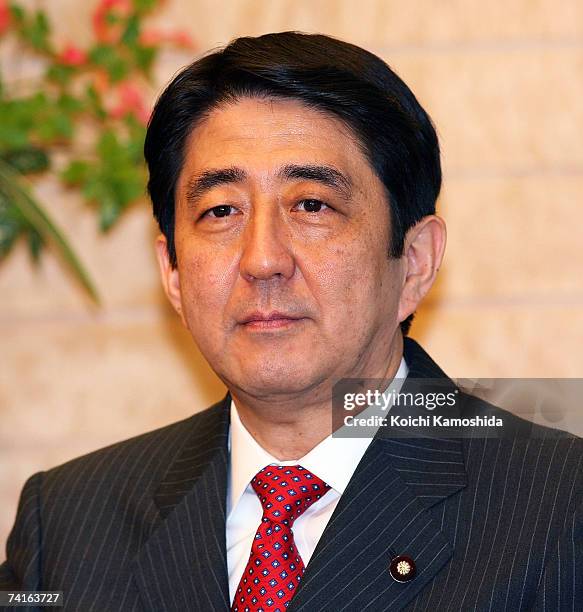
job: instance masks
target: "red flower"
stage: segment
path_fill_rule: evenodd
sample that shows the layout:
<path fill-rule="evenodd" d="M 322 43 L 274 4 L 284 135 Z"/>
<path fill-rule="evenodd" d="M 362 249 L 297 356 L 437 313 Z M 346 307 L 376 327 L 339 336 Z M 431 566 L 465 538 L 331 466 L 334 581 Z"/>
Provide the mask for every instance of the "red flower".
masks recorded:
<path fill-rule="evenodd" d="M 11 15 L 7 0 L 0 0 L 0 35 L 4 33 L 9 27 L 11 19 Z"/>
<path fill-rule="evenodd" d="M 118 23 L 110 23 L 107 17 L 112 16 L 120 18 L 128 16 L 132 10 L 131 0 L 101 0 L 96 9 L 93 15 L 93 27 L 97 40 L 102 43 L 113 43 L 119 40 L 123 32 L 123 25 Z"/>
<path fill-rule="evenodd" d="M 170 35 L 168 40 L 176 45 L 180 47 L 189 48 L 193 48 L 194 44 L 192 39 L 189 33 L 185 31 L 177 31 Z"/>
<path fill-rule="evenodd" d="M 68 45 L 58 56 L 57 60 L 60 64 L 68 66 L 78 66 L 86 63 L 87 59 L 87 53 L 83 50 L 73 45 Z"/>
<path fill-rule="evenodd" d="M 170 43 L 180 47 L 189 48 L 193 48 L 194 44 L 189 33 L 185 31 L 164 32 L 160 30 L 150 29 L 142 32 L 139 39 L 141 44 L 145 46 L 156 46 L 165 43 Z"/>
<path fill-rule="evenodd" d="M 147 123 L 150 115 L 150 111 L 145 104 L 141 93 L 138 88 L 129 82 L 126 82 L 119 85 L 116 91 L 118 100 L 118 104 L 110 110 L 110 116 L 116 119 L 120 119 L 129 115 L 133 115 L 141 122 L 145 124 Z"/>
<path fill-rule="evenodd" d="M 144 30 L 144 31 L 140 33 L 139 40 L 140 44 L 147 46 L 157 46 L 165 40 L 165 33 L 159 30 L 155 29 Z"/>

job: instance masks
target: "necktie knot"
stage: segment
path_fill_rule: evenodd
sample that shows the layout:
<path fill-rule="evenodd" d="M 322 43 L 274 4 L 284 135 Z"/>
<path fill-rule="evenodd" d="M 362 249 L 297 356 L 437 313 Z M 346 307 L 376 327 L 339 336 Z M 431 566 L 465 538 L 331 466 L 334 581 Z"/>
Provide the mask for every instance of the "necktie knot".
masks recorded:
<path fill-rule="evenodd" d="M 269 465 L 258 472 L 251 483 L 262 505 L 263 511 L 263 520 L 267 519 L 277 523 L 282 523 L 290 527 L 296 519 L 329 490 L 330 486 L 306 469 L 299 465 L 291 466 L 275 466 Z"/>

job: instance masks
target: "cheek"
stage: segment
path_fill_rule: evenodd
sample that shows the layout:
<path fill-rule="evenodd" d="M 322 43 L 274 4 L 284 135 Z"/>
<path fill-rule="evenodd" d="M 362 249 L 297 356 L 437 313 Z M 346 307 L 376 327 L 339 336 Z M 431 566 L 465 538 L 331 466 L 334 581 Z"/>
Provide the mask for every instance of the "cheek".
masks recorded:
<path fill-rule="evenodd" d="M 370 250 L 358 245 L 351 245 L 347 244 L 330 249 L 326 258 L 318 268 L 316 280 L 320 287 L 319 292 L 322 307 L 335 319 L 349 320 L 352 325 L 358 325 L 358 318 L 363 316 L 363 310 L 372 305 L 371 301 L 377 303 L 376 294 L 380 291 L 384 281 L 383 276 L 386 272 L 383 265 L 375 258 L 371 256 Z"/>
<path fill-rule="evenodd" d="M 399 287 L 398 278 L 399 271 L 397 262 L 389 259 L 386 245 L 388 239 L 369 228 L 369 232 L 361 232 L 353 240 L 333 245 L 329 244 L 317 259 L 318 264 L 312 267 L 313 272 L 312 280 L 329 338 L 345 329 L 353 329 L 355 338 L 369 334 L 369 329 L 393 316 L 398 302 Z"/>
<path fill-rule="evenodd" d="M 191 323 L 210 325 L 219 319 L 230 294 L 232 271 L 228 261 L 217 254 L 194 251 L 194 254 L 182 253 L 182 259 L 179 258 L 181 290 L 183 306 Z"/>

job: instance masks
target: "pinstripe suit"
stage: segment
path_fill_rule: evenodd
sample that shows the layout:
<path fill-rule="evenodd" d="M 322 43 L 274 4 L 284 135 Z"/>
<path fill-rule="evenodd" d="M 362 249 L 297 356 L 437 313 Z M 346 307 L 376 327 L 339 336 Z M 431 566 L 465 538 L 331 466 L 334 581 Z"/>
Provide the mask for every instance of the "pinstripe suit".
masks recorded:
<path fill-rule="evenodd" d="M 380 429 L 356 470 L 307 567 L 302 584 L 288 610 L 292 612 L 409 610 L 418 611 L 583 610 L 583 440 L 571 435 L 536 427 L 536 437 L 511 439 L 394 439 Z M 229 396 L 220 403 L 183 421 L 96 452 L 30 478 L 23 489 L 16 523 L 8 543 L 8 561 L 0 567 L 1 588 L 64 590 L 67 610 L 105 612 L 111 610 L 229 610 L 225 541 L 228 414 Z M 406 340 L 405 357 L 412 377 L 446 377 L 415 341 Z M 417 577 L 408 583 L 396 583 L 389 575 L 390 550 L 411 556 L 417 564 Z M 520 427 L 529 425 L 504 413 Z"/>

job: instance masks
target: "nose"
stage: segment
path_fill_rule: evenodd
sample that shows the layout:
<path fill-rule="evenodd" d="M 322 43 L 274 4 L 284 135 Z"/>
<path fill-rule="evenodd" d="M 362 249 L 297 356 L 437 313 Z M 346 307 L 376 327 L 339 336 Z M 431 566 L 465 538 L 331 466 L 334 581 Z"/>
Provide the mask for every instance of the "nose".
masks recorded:
<path fill-rule="evenodd" d="M 295 264 L 289 232 L 279 212 L 275 207 L 264 206 L 260 209 L 256 209 L 242 235 L 243 244 L 240 265 L 240 275 L 248 281 L 279 279 L 289 279 L 294 275 Z"/>

